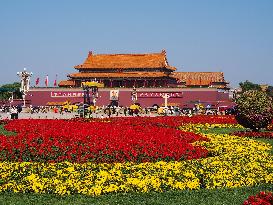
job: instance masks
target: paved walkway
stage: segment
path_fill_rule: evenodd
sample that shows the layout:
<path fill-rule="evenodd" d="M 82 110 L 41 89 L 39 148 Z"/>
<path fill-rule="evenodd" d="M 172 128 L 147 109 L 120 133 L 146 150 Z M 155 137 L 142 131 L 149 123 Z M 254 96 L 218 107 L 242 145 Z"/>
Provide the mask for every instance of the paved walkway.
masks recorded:
<path fill-rule="evenodd" d="M 34 114 L 28 113 L 19 113 L 18 116 L 19 119 L 69 119 L 74 118 L 80 116 L 76 113 L 62 113 L 64 114 L 49 112 L 47 113 L 32 113 Z M 107 118 L 109 117 L 105 114 L 101 113 L 96 114 L 94 113 L 89 117 L 96 118 Z M 6 113 L 0 113 L 0 119 L 10 119 L 10 114 Z M 139 116 L 146 116 L 153 117 L 158 116 L 158 114 L 152 113 L 148 114 L 142 114 Z M 131 117 L 133 116 L 124 116 L 124 114 L 120 114 L 117 116 L 114 114 L 115 115 L 111 115 L 111 117 Z"/>
<path fill-rule="evenodd" d="M 19 119 L 67 119 L 74 118 L 76 114 L 68 113 L 61 114 L 57 113 L 49 112 L 47 113 L 33 113 L 35 114 L 27 113 L 19 113 L 18 116 Z M 6 113 L 0 113 L 0 119 L 10 119 L 10 114 Z"/>

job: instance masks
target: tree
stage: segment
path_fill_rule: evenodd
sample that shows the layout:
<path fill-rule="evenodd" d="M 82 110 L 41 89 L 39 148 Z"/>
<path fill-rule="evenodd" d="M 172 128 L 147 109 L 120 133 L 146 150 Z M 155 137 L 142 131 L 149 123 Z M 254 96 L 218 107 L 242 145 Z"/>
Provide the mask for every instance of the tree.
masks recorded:
<path fill-rule="evenodd" d="M 241 86 L 242 92 L 245 92 L 249 90 L 256 90 L 260 91 L 262 90 L 260 86 L 261 85 L 255 84 L 247 80 L 244 82 L 240 82 L 239 84 L 240 88 Z"/>
<path fill-rule="evenodd" d="M 20 91 L 21 84 L 19 82 L 15 82 L 11 84 L 6 84 L 1 86 L 0 89 L 0 98 L 1 100 L 5 100 L 9 99 L 12 95 L 13 92 L 13 96 L 15 99 L 22 98 L 22 93 Z"/>
<path fill-rule="evenodd" d="M 268 88 L 266 90 L 267 95 L 271 97 L 272 99 L 273 97 L 273 86 L 268 86 Z"/>
<path fill-rule="evenodd" d="M 256 90 L 251 90 L 244 92 L 240 97 L 236 99 L 235 116 L 235 117 L 239 124 L 254 131 L 258 131 L 262 128 L 263 128 L 267 127 L 269 123 L 270 124 L 273 117 L 273 105 L 271 99 L 265 92 Z"/>

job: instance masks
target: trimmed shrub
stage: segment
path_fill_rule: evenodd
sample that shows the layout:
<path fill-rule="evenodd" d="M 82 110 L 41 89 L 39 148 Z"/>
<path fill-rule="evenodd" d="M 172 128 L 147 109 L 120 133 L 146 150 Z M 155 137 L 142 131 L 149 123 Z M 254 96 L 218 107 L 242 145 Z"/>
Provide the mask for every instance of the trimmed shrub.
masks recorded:
<path fill-rule="evenodd" d="M 236 99 L 235 116 L 237 122 L 246 128 L 249 128 L 254 131 L 258 131 L 262 128 L 265 128 L 270 124 L 273 117 L 273 107 L 271 98 L 264 92 L 256 90 L 251 90 L 243 93 L 240 97 Z"/>

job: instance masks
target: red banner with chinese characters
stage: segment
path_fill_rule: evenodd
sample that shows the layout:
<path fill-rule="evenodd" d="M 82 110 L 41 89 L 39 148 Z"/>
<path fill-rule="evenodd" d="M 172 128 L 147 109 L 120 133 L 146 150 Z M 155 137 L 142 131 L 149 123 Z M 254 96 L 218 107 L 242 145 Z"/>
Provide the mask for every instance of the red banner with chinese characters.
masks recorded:
<path fill-rule="evenodd" d="M 183 98 L 183 92 L 138 92 L 137 95 L 138 98 L 162 98 L 163 95 L 167 94 L 171 97 L 169 98 Z"/>
<path fill-rule="evenodd" d="M 82 92 L 51 92 L 51 97 L 83 97 L 84 95 L 84 93 Z"/>

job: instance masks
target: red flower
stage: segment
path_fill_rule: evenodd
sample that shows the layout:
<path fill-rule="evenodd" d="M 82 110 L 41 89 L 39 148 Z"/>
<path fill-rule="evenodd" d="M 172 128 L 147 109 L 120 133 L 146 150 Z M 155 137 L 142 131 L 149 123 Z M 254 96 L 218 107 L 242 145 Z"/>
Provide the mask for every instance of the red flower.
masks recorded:
<path fill-rule="evenodd" d="M 209 140 L 199 135 L 175 129 L 177 121 L 173 118 L 136 118 L 124 119 L 114 119 L 110 122 L 105 122 L 97 121 L 91 122 L 72 120 L 17 120 L 9 121 L 5 126 L 6 130 L 17 132 L 17 136 L 0 136 L 0 160 L 23 161 L 53 161 L 57 162 L 66 160 L 74 162 L 84 162 L 88 161 L 101 162 L 118 162 L 131 161 L 140 162 L 164 160 L 173 160 L 196 159 L 202 157 L 206 157 L 208 152 L 205 148 L 198 146 L 194 146 L 190 143 L 200 140 Z"/>
<path fill-rule="evenodd" d="M 243 205 L 272 205 L 273 203 L 273 197 L 271 192 L 261 192 L 259 193 L 255 196 L 249 196 L 247 200 L 244 201 Z"/>

